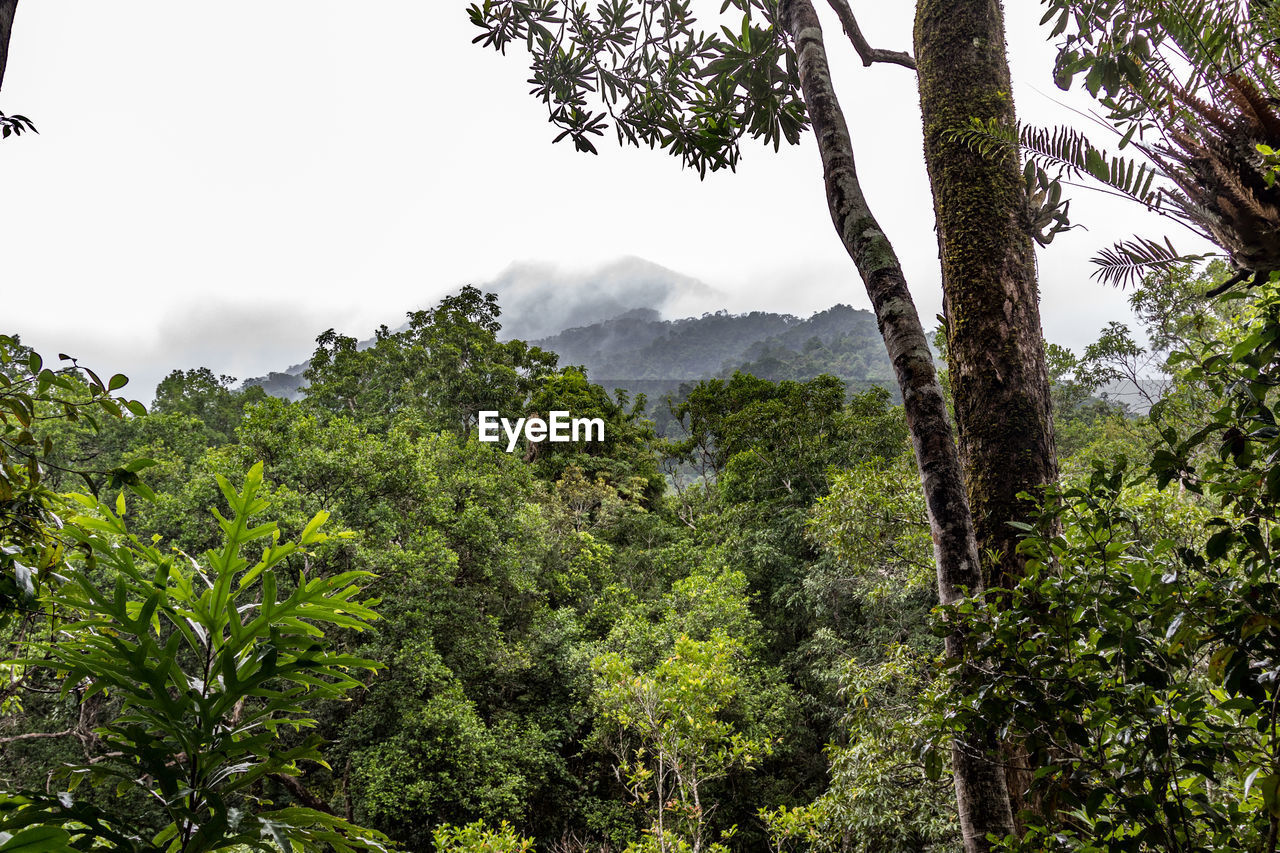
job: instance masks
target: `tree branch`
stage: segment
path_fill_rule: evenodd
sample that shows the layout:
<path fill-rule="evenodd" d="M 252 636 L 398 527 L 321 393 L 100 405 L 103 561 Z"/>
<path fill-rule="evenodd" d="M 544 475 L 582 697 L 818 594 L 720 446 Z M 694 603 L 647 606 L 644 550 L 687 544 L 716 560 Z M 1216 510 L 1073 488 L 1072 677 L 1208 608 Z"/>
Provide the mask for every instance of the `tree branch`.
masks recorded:
<path fill-rule="evenodd" d="M 17 0 L 0 0 L 0 86 L 2 86 L 7 61 L 9 41 L 16 9 Z"/>
<path fill-rule="evenodd" d="M 67 729 L 59 732 L 43 732 L 27 733 L 8 737 L 0 738 L 0 745 L 26 740 L 57 738 L 64 737 L 74 734 L 74 729 Z"/>
<path fill-rule="evenodd" d="M 846 34 L 866 67 L 878 62 L 897 64 L 914 70 L 917 66 L 910 53 L 872 48 L 862 32 L 848 0 L 827 0 L 836 13 Z"/>
<path fill-rule="evenodd" d="M 329 814 L 335 814 L 330 806 L 323 800 L 308 791 L 297 778 L 280 773 L 271 773 L 268 777 L 280 783 L 292 793 L 294 797 L 303 803 L 306 807 Z"/>

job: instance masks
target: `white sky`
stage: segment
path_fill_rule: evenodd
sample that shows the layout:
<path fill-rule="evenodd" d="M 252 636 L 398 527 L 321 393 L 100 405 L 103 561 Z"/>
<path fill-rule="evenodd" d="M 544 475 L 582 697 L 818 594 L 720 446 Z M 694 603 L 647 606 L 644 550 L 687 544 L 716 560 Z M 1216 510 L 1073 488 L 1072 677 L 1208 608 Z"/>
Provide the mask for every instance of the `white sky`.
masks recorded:
<path fill-rule="evenodd" d="M 543 107 L 527 95 L 527 67 L 518 51 L 504 57 L 474 45 L 464 3 L 451 0 L 229 0 L 202 4 L 155 0 L 24 0 L 19 5 L 0 110 L 31 116 L 42 133 L 0 142 L 0 282 L 4 327 L 47 355 L 68 351 L 100 371 L 133 376 L 129 392 L 145 399 L 168 370 L 205 365 L 244 378 L 307 358 L 316 334 L 331 326 L 360 337 L 466 283 L 482 284 L 516 263 L 535 261 L 578 272 L 624 256 L 639 256 L 701 280 L 726 295 L 720 308 L 780 310 L 802 315 L 841 302 L 867 307 L 862 287 L 830 224 L 813 140 L 779 153 L 752 145 L 734 173 L 699 178 L 663 152 L 618 150 L 606 136 L 598 158 L 575 153 L 568 143 L 554 145 Z M 902 258 L 927 327 L 941 308 L 933 216 L 922 158 L 917 94 L 911 72 L 893 65 L 862 68 L 833 20 L 826 34 L 868 197 Z M 1080 349 L 1108 319 L 1126 318 L 1125 294 L 1090 280 L 1088 257 L 1121 236 L 1165 234 L 1165 223 L 1096 193 L 1078 193 L 1071 212 L 1090 229 L 1061 236 L 1041 258 L 1044 327 L 1050 340 Z M 1053 52 L 1038 29 L 1039 3 L 1017 0 L 1007 12 L 1019 115 L 1034 124 L 1070 121 L 1049 78 Z M 909 50 L 913 3 L 853 2 L 874 45 Z"/>

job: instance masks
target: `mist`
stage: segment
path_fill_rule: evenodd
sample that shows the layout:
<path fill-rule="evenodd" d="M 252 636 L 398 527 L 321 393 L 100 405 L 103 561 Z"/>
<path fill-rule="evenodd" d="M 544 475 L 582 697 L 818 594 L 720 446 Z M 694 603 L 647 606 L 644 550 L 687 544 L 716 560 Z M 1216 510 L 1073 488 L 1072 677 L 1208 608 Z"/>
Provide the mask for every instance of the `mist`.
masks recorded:
<path fill-rule="evenodd" d="M 640 258 L 627 257 L 589 271 L 572 271 L 550 264 L 516 263 L 481 288 L 498 295 L 502 310 L 503 338 L 533 340 L 550 336 L 568 328 L 593 324 L 637 308 L 653 309 L 667 319 L 698 314 L 725 308 L 725 294 L 696 279 Z"/>

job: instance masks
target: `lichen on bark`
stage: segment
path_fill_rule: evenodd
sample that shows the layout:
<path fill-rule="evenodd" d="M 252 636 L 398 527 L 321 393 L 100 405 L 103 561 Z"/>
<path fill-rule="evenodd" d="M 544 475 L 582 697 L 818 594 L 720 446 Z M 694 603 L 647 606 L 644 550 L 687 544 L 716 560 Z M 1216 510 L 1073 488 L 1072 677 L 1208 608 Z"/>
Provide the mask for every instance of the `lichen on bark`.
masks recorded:
<path fill-rule="evenodd" d="M 987 560 L 982 569 L 986 586 L 1010 586 L 1025 573 L 1024 559 L 1017 553 L 1018 532 L 1009 522 L 1029 521 L 1034 505 L 1018 495 L 1035 493 L 1058 478 L 1051 406 L 1040 319 L 1034 247 L 1025 216 L 1027 199 L 1015 159 L 983 157 L 948 134 L 976 119 L 1015 126 L 1016 120 L 1004 40 L 1003 11 L 999 0 L 918 0 L 914 43 L 924 128 L 925 154 L 933 193 L 940 251 L 952 389 L 960 451 L 978 544 Z M 1015 813 L 1037 805 L 1023 798 L 1031 780 L 1020 768 L 1018 743 L 1004 744 L 1009 770 L 1006 785 Z"/>
<path fill-rule="evenodd" d="M 1008 522 L 1026 520 L 1030 507 L 1016 496 L 1024 491 L 1033 494 L 1057 477 L 1048 381 L 1044 358 L 1033 242 L 1025 221 L 1025 192 L 1017 165 L 1011 158 L 987 158 L 950 138 L 947 132 L 965 126 L 974 118 L 1014 125 L 1015 117 L 1004 39 L 1003 13 L 998 0 L 918 0 L 914 43 L 924 127 L 926 161 L 933 191 L 940 249 L 952 386 L 960 450 L 980 548 L 996 556 L 983 567 L 988 585 L 1005 585 L 1023 574 L 1023 562 L 1016 552 L 1017 532 Z"/>

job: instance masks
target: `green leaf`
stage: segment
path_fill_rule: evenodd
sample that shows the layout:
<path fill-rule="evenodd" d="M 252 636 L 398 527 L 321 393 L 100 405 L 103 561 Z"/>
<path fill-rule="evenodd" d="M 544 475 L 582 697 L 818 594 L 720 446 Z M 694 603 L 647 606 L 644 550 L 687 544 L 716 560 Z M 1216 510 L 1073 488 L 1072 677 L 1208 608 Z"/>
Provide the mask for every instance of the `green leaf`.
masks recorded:
<path fill-rule="evenodd" d="M 158 464 L 154 459 L 144 457 L 142 458 L 134 459 L 123 466 L 123 469 L 131 473 L 136 473 L 147 468 L 155 466 Z"/>
<path fill-rule="evenodd" d="M 0 853 L 75 853 L 75 848 L 71 847 L 69 834 L 61 828 L 46 826 L 34 826 L 19 831 L 0 844 Z"/>
<path fill-rule="evenodd" d="M 276 565 L 300 547 L 299 540 L 279 542 L 276 521 L 246 528 L 246 514 L 270 509 L 270 501 L 256 495 L 262 483 L 260 464 L 247 474 L 241 492 L 222 480 L 232 519 L 223 521 L 224 543 L 196 565 L 126 536 L 123 490 L 116 498 L 115 512 L 82 495 L 75 501 L 101 515 L 79 516 L 68 530 L 100 557 L 100 567 L 84 571 L 69 566 L 63 585 L 51 594 L 54 605 L 80 617 L 39 646 L 45 654 L 22 665 L 46 668 L 62 680 L 64 700 L 86 702 L 107 692 L 119 706 L 115 718 L 97 729 L 101 750 L 113 758 L 73 766 L 72 777 L 117 785 L 145 778 L 171 820 L 154 843 L 173 845 L 176 826 L 198 825 L 198 849 L 214 850 L 233 844 L 257 843 L 259 824 L 289 845 L 326 846 L 335 850 L 385 850 L 385 838 L 348 823 L 298 810 L 262 811 L 266 804 L 250 799 L 254 813 L 231 817 L 226 795 L 251 785 L 270 772 L 288 772 L 299 760 L 324 764 L 315 736 L 299 747 L 289 749 L 282 740 L 286 732 L 316 725 L 312 710 L 320 699 L 338 699 L 360 685 L 354 673 L 376 669 L 376 663 L 332 650 L 324 631 L 333 625 L 362 631 L 376 614 L 355 599 L 360 571 L 303 581 L 284 602 L 277 602 Z M 246 583 L 235 584 L 236 575 L 248 567 L 240 552 L 246 543 L 264 536 L 274 536 L 263 557 L 245 577 L 262 577 L 262 599 L 252 600 Z M 105 814 L 82 837 L 105 840 L 116 850 L 127 829 Z M 205 771 L 194 782 L 186 772 L 193 762 Z M 0 830 L 18 828 L 0 811 Z M 254 614 L 246 625 L 241 614 Z"/>
<path fill-rule="evenodd" d="M 321 527 L 328 521 L 330 514 L 326 511 L 321 510 L 308 523 L 300 536 L 300 543 L 303 545 L 309 545 L 324 539 L 323 535 L 318 532 Z"/>
<path fill-rule="evenodd" d="M 1280 819 L 1280 774 L 1269 774 L 1256 779 L 1256 785 L 1261 795 L 1268 814 L 1274 819 Z"/>

